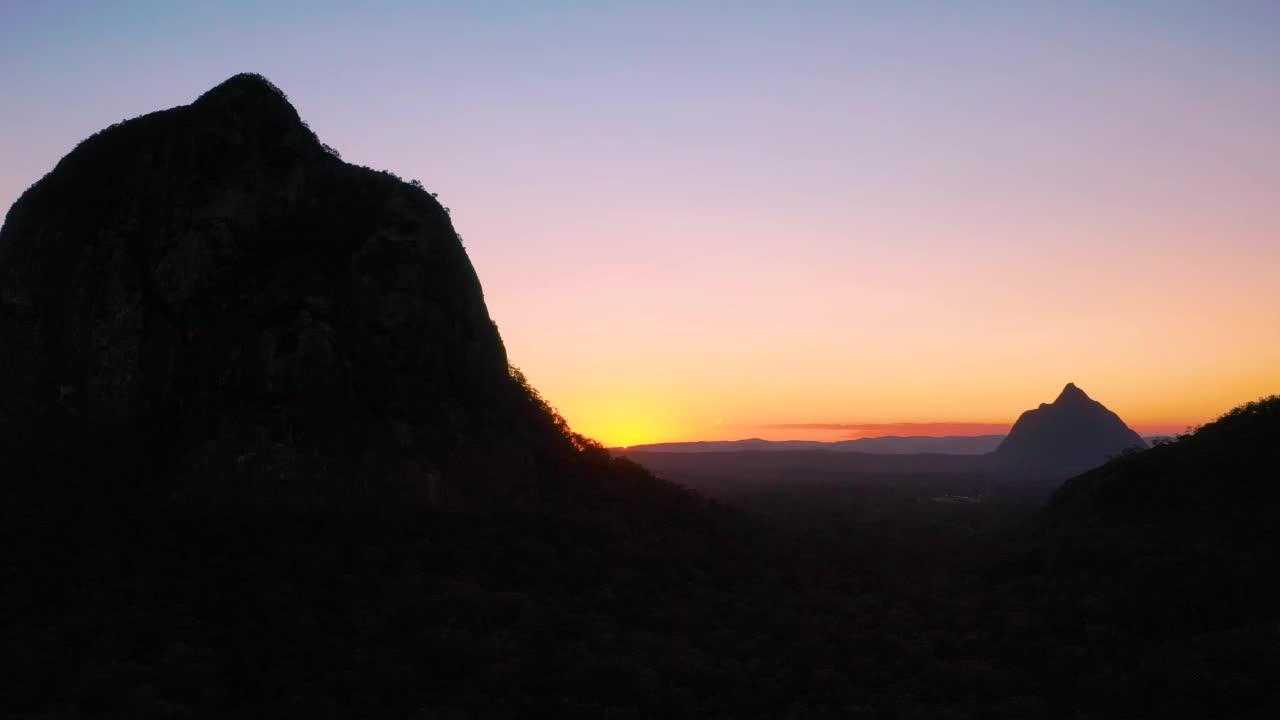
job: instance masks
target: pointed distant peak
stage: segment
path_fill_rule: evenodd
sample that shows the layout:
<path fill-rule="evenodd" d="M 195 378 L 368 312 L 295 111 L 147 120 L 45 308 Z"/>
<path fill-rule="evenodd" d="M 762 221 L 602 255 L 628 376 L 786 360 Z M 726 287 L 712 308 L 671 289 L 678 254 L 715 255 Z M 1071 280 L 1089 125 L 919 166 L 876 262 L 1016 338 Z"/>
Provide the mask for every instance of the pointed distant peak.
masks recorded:
<path fill-rule="evenodd" d="M 1027 411 L 1021 415 L 994 454 L 1006 462 L 1045 469 L 1067 476 L 1102 464 L 1110 457 L 1132 447 L 1141 448 L 1146 447 L 1145 441 L 1124 424 L 1120 417 L 1072 383 L 1067 383 L 1053 403 L 1040 405 L 1039 409 Z"/>
<path fill-rule="evenodd" d="M 1091 399 L 1087 394 L 1070 381 L 1063 389 L 1058 397 L 1053 403 L 1056 404 L 1067 402 L 1087 401 Z"/>

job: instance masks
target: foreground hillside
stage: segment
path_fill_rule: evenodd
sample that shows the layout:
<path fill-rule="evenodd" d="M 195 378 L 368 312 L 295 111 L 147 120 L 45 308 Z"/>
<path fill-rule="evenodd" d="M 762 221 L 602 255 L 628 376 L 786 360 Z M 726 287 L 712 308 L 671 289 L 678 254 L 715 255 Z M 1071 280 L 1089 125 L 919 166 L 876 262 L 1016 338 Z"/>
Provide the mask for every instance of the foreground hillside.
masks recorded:
<path fill-rule="evenodd" d="M 1067 482 L 1053 497 L 1044 516 L 1044 535 L 1038 552 L 1042 573 L 1113 589 L 1116 600 L 1131 603 L 1135 623 L 1188 634 L 1235 631 L 1254 626 L 1266 636 L 1280 617 L 1280 586 L 1275 560 L 1280 554 L 1280 535 L 1273 526 L 1280 502 L 1280 397 L 1272 396 L 1239 407 L 1192 433 L 1144 452 L 1127 455 Z"/>
<path fill-rule="evenodd" d="M 1264 529 L 1256 520 L 1267 517 L 1280 502 L 1280 397 L 1272 396 L 1236 408 L 1219 419 L 1173 441 L 1160 444 L 1146 452 L 1127 455 L 1068 482 L 1055 494 L 1050 507 L 1059 522 L 1077 521 L 1110 524 L 1143 524 L 1173 528 L 1198 535 L 1207 532 L 1240 533 Z"/>
<path fill-rule="evenodd" d="M 1118 698 L 1126 694 L 1179 698 L 1178 712 L 1189 717 L 1268 716 L 1280 709 L 1270 668 L 1280 667 L 1280 536 L 1272 526 L 1280 505 L 1280 398 L 1272 396 L 1237 408 L 1194 432 L 1148 450 L 1127 454 L 1071 480 L 1056 493 L 1041 518 L 1041 533 L 1022 548 L 1009 548 L 1013 558 L 995 570 L 1003 598 L 1024 598 L 1021 604 L 1049 636 L 1082 633 L 1089 638 L 1090 655 L 1104 662 L 1107 692 Z"/>
<path fill-rule="evenodd" d="M 1107 525 L 1040 534 L 939 535 L 904 544 L 858 530 L 786 532 L 758 528 L 739 516 L 677 498 L 646 501 L 644 470 L 589 452 L 616 500 L 593 504 L 556 500 L 518 510 L 479 508 L 447 513 L 412 505 L 211 510 L 180 502 L 132 505 L 3 503 L 0 545 L 0 641 L 24 652 L 4 654 L 0 707 L 14 717 L 522 717 L 549 712 L 560 717 L 747 717 L 1000 718 L 1265 717 L 1280 706 L 1270 673 L 1280 641 L 1271 546 Z M 1273 435 L 1260 424 L 1229 422 L 1207 428 L 1162 453 L 1223 441 L 1242 454 L 1243 467 L 1271 456 Z M 64 470 L 44 461 L 18 472 L 21 483 L 53 483 Z M 1110 482 L 1127 483 L 1126 462 L 1111 467 Z"/>

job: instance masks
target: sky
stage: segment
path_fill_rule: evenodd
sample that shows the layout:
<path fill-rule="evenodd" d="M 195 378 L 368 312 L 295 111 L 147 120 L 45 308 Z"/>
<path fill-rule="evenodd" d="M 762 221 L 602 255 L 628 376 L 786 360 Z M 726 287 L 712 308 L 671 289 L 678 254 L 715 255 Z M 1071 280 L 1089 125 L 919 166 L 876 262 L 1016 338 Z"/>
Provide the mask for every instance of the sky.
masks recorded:
<path fill-rule="evenodd" d="M 348 160 L 420 180 L 450 208 L 512 359 L 576 430 L 610 444 L 741 437 L 836 439 L 884 434 L 978 434 L 999 430 L 1073 381 L 1143 433 L 1180 431 L 1280 388 L 1280 4 L 1272 2 L 630 2 L 103 3 L 5 0 L 0 5 L 0 210 L 5 210 L 81 139 L 122 119 L 189 102 L 235 72 L 257 71 L 285 90 L 309 126 Z"/>

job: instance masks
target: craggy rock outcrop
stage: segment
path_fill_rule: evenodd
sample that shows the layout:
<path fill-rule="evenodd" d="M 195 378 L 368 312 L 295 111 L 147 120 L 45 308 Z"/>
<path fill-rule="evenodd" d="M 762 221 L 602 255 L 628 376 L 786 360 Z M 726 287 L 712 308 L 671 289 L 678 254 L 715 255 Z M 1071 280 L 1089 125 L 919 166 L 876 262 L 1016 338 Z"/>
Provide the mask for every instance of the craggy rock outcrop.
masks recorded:
<path fill-rule="evenodd" d="M 507 483 L 528 479 L 540 457 L 562 451 L 567 441 L 562 425 L 510 370 L 501 339 L 485 308 L 481 286 L 444 208 L 418 184 L 343 162 L 309 130 L 281 91 L 259 76 L 239 75 L 207 92 L 190 105 L 146 115 L 106 129 L 81 143 L 12 207 L 0 232 L 0 434 L 6 447 L 125 447 L 157 461 L 164 456 L 189 483 L 269 480 L 296 499 L 288 478 L 317 485 L 317 477 L 341 478 L 347 488 L 400 479 L 408 490 L 434 501 L 500 477 Z"/>

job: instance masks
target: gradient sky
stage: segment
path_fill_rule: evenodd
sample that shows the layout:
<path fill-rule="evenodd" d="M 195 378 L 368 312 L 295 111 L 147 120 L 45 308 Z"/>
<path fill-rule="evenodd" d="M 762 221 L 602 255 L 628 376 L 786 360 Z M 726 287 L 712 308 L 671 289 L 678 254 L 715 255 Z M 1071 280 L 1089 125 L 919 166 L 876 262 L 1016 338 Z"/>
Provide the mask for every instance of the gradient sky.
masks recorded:
<path fill-rule="evenodd" d="M 1179 430 L 1280 388 L 1280 2 L 689 3 L 685 2 L 84 3 L 6 0 L 0 4 L 0 210 L 6 208 L 80 140 L 107 124 L 184 103 L 237 71 L 259 71 L 284 89 L 313 129 L 348 160 L 420 179 L 451 208 L 512 359 L 576 429 L 610 444 L 746 437 L 833 439 L 882 433 L 893 423 L 930 423 L 930 433 L 990 431 L 1075 382 L 1143 432 Z"/>

